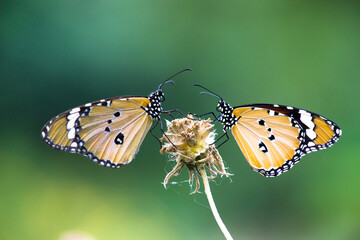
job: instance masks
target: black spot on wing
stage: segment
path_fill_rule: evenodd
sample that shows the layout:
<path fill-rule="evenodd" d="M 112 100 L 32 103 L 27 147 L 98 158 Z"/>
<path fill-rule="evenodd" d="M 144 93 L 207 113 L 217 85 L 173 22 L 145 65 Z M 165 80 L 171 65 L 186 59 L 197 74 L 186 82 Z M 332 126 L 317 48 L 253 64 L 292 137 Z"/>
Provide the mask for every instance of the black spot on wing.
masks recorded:
<path fill-rule="evenodd" d="M 118 144 L 123 144 L 124 137 L 123 133 L 120 132 L 115 138 L 114 140 L 115 144 L 120 145 Z"/>
<path fill-rule="evenodd" d="M 259 148 L 262 152 L 267 153 L 268 151 L 268 150 L 265 144 L 261 141 L 259 144 Z"/>

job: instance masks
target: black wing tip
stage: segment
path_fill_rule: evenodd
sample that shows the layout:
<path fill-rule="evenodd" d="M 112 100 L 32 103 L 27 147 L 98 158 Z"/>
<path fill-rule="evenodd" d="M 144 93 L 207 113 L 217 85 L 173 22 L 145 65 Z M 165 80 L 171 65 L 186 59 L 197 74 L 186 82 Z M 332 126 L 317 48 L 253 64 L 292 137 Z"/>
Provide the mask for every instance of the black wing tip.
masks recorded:
<path fill-rule="evenodd" d="M 42 128 L 40 132 L 42 140 L 49 144 L 48 141 L 51 141 L 48 136 L 50 129 L 50 125 L 53 120 L 51 120 L 45 124 Z"/>

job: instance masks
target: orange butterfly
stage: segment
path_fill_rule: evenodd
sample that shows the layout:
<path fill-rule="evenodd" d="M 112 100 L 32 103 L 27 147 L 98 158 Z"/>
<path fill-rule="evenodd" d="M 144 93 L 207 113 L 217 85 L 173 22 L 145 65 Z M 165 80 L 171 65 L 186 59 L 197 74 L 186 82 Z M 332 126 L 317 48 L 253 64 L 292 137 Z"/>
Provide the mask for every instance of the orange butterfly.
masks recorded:
<path fill-rule="evenodd" d="M 210 92 L 201 92 L 201 94 L 209 94 L 219 98 L 217 109 L 221 114 L 217 117 L 212 111 L 211 113 L 223 126 L 224 133 L 218 140 L 225 136 L 229 139 L 226 131 L 230 129 L 234 137 L 250 166 L 256 171 L 267 177 L 273 177 L 277 176 L 293 167 L 293 165 L 299 161 L 301 157 L 310 152 L 328 148 L 334 144 L 341 136 L 341 129 L 333 122 L 324 117 L 309 111 L 288 106 L 271 104 L 253 104 L 234 107 L 224 101 L 221 97 L 209 90 L 197 84 L 193 86 L 199 86 Z"/>
<path fill-rule="evenodd" d="M 170 78 L 162 83 L 155 92 L 151 93 L 148 97 L 132 96 L 124 96 L 105 99 L 89 103 L 72 109 L 58 115 L 45 124 L 41 131 L 42 139 L 51 147 L 59 150 L 82 154 L 88 157 L 93 161 L 102 166 L 114 168 L 118 168 L 131 162 L 138 151 L 148 131 L 153 135 L 151 131 L 160 123 L 161 129 L 163 132 L 160 114 L 171 114 L 176 111 L 182 113 L 177 109 L 168 111 L 164 111 L 160 104 L 166 99 L 161 88 L 166 83 L 175 83 L 169 79 L 183 72 L 192 69 L 184 69 Z M 153 120 L 157 121 L 154 127 L 150 130 Z"/>

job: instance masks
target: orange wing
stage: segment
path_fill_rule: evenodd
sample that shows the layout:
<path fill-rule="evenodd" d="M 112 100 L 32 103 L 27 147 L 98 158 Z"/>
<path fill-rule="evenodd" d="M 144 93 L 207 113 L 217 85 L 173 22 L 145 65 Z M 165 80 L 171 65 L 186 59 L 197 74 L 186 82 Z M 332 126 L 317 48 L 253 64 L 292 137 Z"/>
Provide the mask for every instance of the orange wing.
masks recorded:
<path fill-rule="evenodd" d="M 95 162 L 103 166 L 115 168 L 130 163 L 135 156 L 140 146 L 152 123 L 152 118 L 143 110 L 150 102 L 148 98 L 140 97 L 121 97 L 119 98 L 108 99 L 86 104 L 63 113 L 49 121 L 43 128 L 41 132 L 43 140 L 52 147 L 56 149 L 76 153 L 80 153 L 88 157 Z"/>
<path fill-rule="evenodd" d="M 265 176 L 270 177 L 276 176 L 290 169 L 293 165 L 299 161 L 302 156 L 312 151 L 328 148 L 337 141 L 341 134 L 340 128 L 333 122 L 317 114 L 308 111 L 287 106 L 263 104 L 235 107 L 233 113 L 238 120 L 232 128 L 232 132 L 239 146 L 248 162 L 252 168 Z"/>

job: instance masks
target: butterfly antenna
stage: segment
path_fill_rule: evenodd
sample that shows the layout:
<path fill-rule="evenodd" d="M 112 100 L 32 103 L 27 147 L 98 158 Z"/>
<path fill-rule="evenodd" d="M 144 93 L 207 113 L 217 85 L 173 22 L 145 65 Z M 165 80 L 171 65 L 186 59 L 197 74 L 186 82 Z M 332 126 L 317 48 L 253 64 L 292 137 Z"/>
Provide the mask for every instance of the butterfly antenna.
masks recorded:
<path fill-rule="evenodd" d="M 189 68 L 185 68 L 187 69 L 184 69 L 177 73 L 173 75 L 167 79 L 161 84 L 159 85 L 158 89 L 162 89 L 161 88 L 164 84 L 171 83 L 174 85 L 176 83 L 172 80 L 169 80 L 172 78 L 176 76 L 185 71 L 191 71 L 193 70 Z"/>
<path fill-rule="evenodd" d="M 197 86 L 202 88 L 208 91 L 209 92 L 200 92 L 200 94 L 207 94 L 218 98 L 222 100 L 223 102 L 223 100 L 220 96 L 208 89 L 198 84 L 194 84 L 193 86 Z"/>

